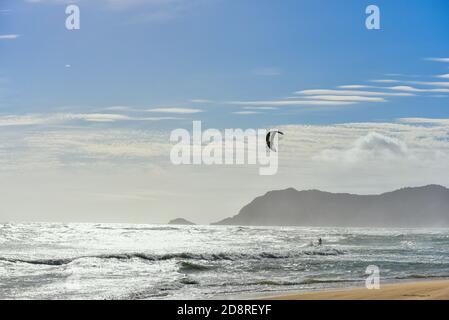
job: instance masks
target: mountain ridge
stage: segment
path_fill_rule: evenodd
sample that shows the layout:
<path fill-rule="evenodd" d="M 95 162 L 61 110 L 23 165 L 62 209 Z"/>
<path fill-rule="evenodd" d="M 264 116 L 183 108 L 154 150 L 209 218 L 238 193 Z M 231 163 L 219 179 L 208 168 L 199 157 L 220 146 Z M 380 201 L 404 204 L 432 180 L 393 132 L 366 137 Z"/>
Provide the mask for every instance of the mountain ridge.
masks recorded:
<path fill-rule="evenodd" d="M 270 225 L 289 226 L 330 226 L 353 227 L 437 227 L 442 226 L 449 227 L 449 189 L 440 185 L 433 184 L 420 187 L 406 187 L 392 191 L 379 194 L 361 195 L 346 193 L 333 193 L 314 189 L 299 191 L 293 188 L 270 191 L 254 199 L 248 204 L 243 207 L 237 215 L 219 221 L 213 225 L 257 225 L 266 226 Z"/>

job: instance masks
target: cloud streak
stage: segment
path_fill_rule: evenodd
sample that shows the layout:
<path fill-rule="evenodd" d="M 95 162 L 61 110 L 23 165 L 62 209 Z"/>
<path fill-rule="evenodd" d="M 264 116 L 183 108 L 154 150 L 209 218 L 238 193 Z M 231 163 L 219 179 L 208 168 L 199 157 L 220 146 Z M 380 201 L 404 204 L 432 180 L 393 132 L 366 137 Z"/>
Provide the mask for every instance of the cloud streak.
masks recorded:
<path fill-rule="evenodd" d="M 316 100 L 268 100 L 264 101 L 233 101 L 228 103 L 233 105 L 250 106 L 307 106 L 335 106 L 350 105 L 356 103 L 349 101 L 338 101 Z"/>
<path fill-rule="evenodd" d="M 99 122 L 97 123 L 110 123 L 122 121 L 151 121 L 174 120 L 179 118 L 167 117 L 133 117 L 125 115 L 116 114 L 98 113 L 60 113 L 58 114 L 53 114 L 45 115 L 37 114 L 15 115 L 0 116 L 0 127 L 17 126 L 43 125 L 46 124 L 59 124 L 72 121 Z"/>
<path fill-rule="evenodd" d="M 426 58 L 426 60 L 431 61 L 438 62 L 449 63 L 449 58 Z"/>
<path fill-rule="evenodd" d="M 322 89 L 313 89 L 311 90 L 304 90 L 295 92 L 295 94 L 300 95 L 330 95 L 353 96 L 385 96 L 383 97 L 394 96 L 400 97 L 415 96 L 411 93 L 392 93 L 388 92 L 370 91 L 347 90 Z"/>
<path fill-rule="evenodd" d="M 190 108 L 154 108 L 152 109 L 148 109 L 145 111 L 149 112 L 160 113 L 179 114 L 194 114 L 203 112 L 204 111 L 200 109 Z"/>
<path fill-rule="evenodd" d="M 233 112 L 233 114 L 240 115 L 251 115 L 262 114 L 261 112 L 255 111 L 235 111 L 237 112 Z"/>
<path fill-rule="evenodd" d="M 376 79 L 374 80 L 370 80 L 370 82 L 377 83 L 398 83 L 401 81 L 394 79 Z"/>
<path fill-rule="evenodd" d="M 449 87 L 449 82 L 445 82 L 431 81 L 408 81 L 407 83 L 411 84 L 415 84 L 427 86 L 442 87 Z"/>
<path fill-rule="evenodd" d="M 386 87 L 386 89 L 394 90 L 398 91 L 402 91 L 418 93 L 449 93 L 449 89 L 444 88 L 428 89 L 417 88 L 409 86 L 395 86 L 393 87 Z"/>
<path fill-rule="evenodd" d="M 0 40 L 14 40 L 19 38 L 21 36 L 18 34 L 3 34 L 5 35 L 0 35 Z"/>
<path fill-rule="evenodd" d="M 317 96 L 311 96 L 307 98 L 312 99 L 314 99 L 326 101 L 340 101 L 359 102 L 386 102 L 385 98 L 379 97 L 355 96 L 347 95 L 319 95 Z"/>

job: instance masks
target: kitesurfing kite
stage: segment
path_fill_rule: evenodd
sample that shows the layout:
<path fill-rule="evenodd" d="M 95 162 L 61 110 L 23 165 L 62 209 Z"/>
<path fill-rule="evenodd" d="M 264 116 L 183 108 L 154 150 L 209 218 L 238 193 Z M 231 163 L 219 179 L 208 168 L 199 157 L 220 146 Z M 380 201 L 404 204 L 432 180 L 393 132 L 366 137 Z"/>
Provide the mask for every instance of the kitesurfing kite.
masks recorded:
<path fill-rule="evenodd" d="M 272 131 L 269 131 L 266 136 L 266 139 L 267 147 L 271 150 L 275 152 L 277 152 L 277 151 L 274 145 L 275 138 L 276 134 L 279 134 L 284 135 L 284 133 L 280 131 L 276 130 Z"/>

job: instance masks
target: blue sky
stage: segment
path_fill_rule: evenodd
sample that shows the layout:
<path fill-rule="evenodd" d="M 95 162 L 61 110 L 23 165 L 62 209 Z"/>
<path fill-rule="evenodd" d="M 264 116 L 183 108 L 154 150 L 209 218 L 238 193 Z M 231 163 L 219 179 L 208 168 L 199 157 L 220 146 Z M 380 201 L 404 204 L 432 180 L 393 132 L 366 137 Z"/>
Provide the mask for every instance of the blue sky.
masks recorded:
<path fill-rule="evenodd" d="M 0 0 L 0 178 L 10 183 L 0 185 L 0 193 L 5 195 L 0 220 L 163 222 L 180 215 L 198 222 L 212 222 L 234 214 L 247 202 L 268 190 L 292 187 L 361 193 L 384 192 L 395 188 L 433 183 L 449 185 L 449 4 L 447 0 L 344 1 L 288 0 Z M 174 128 L 191 128 L 193 120 L 202 120 L 205 127 L 225 128 L 248 127 L 257 129 L 277 126 L 286 132 L 280 151 L 280 169 L 276 177 L 260 177 L 255 168 L 173 167 L 169 161 L 170 146 L 167 134 Z M 81 9 L 81 30 L 69 31 L 65 28 L 65 7 L 75 2 Z M 367 30 L 365 8 L 372 4 L 378 5 L 381 13 L 381 30 Z"/>
<path fill-rule="evenodd" d="M 3 10 L 11 10 L 1 16 L 1 34 L 20 34 L 16 40 L 0 41 L 1 55 L 0 74 L 7 82 L 3 99 L 3 113 L 18 112 L 50 112 L 56 108 L 69 107 L 85 112 L 109 106 L 128 106 L 138 108 L 156 108 L 162 106 L 198 108 L 206 111 L 198 117 L 214 126 L 244 125 L 252 126 L 290 122 L 297 123 L 332 123 L 336 122 L 386 120 L 407 116 L 447 117 L 447 98 L 391 98 L 389 103 L 377 104 L 363 102 L 347 107 L 330 108 L 286 107 L 281 110 L 246 116 L 231 114 L 241 108 L 224 103 L 230 101 L 256 101 L 275 100 L 293 95 L 294 91 L 317 88 L 322 89 L 351 84 L 366 84 L 375 79 L 393 79 L 413 81 L 437 81 L 435 75 L 449 73 L 448 64 L 423 60 L 432 57 L 444 57 L 449 50 L 447 35 L 449 26 L 447 1 L 433 1 L 431 6 L 422 1 L 376 1 L 381 10 L 381 31 L 366 30 L 365 25 L 367 1 L 269 1 L 202 0 L 134 1 L 129 2 L 116 0 L 79 1 L 82 28 L 78 31 L 65 30 L 65 1 L 42 0 L 38 1 L 2 1 Z M 194 103 L 194 99 L 211 100 L 215 103 Z M 389 74 L 402 74 L 406 76 L 393 76 Z"/>

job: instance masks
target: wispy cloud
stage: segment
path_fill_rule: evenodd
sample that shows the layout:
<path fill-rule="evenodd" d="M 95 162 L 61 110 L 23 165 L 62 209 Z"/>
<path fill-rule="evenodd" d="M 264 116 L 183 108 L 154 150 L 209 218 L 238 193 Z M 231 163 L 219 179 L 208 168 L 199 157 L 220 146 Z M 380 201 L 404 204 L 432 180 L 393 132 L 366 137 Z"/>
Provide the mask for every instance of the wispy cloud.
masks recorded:
<path fill-rule="evenodd" d="M 245 106 L 334 106 L 349 105 L 354 104 L 354 102 L 348 101 L 330 101 L 308 100 L 269 100 L 265 101 L 236 101 L 228 102 L 229 104 Z"/>
<path fill-rule="evenodd" d="M 39 150 L 46 150 L 53 157 L 62 162 L 65 155 L 69 154 L 73 155 L 71 161 L 75 163 L 83 161 L 88 157 L 91 162 L 108 159 L 113 162 L 116 158 L 136 159 L 166 155 L 170 146 L 162 136 L 156 132 L 137 130 L 114 129 L 98 130 L 79 130 L 34 132 L 25 136 L 25 141 L 29 147 L 36 152 Z"/>
<path fill-rule="evenodd" d="M 0 40 L 14 40 L 20 37 L 20 35 L 16 34 L 6 34 L 4 35 L 0 35 Z"/>
<path fill-rule="evenodd" d="M 342 86 L 338 86 L 337 88 L 344 89 L 358 89 L 371 88 L 374 86 L 366 85 L 340 85 Z"/>
<path fill-rule="evenodd" d="M 191 99 L 190 102 L 194 103 L 198 103 L 205 104 L 213 103 L 214 101 L 207 99 Z"/>
<path fill-rule="evenodd" d="M 75 120 L 82 120 L 90 122 L 108 122 L 123 121 L 136 120 L 126 115 L 112 114 L 95 113 L 89 114 L 72 114 L 68 113 L 70 114 L 62 114 L 54 116 L 53 119 L 56 120 L 68 121 Z"/>
<path fill-rule="evenodd" d="M 405 142 L 399 139 L 375 131 L 371 131 L 365 135 L 360 137 L 349 145 L 346 149 L 327 149 L 322 151 L 316 158 L 318 159 L 330 161 L 341 161 L 349 163 L 353 163 L 365 161 L 375 158 L 382 158 L 384 161 L 389 159 L 402 158 L 406 156 L 408 148 Z"/>
<path fill-rule="evenodd" d="M 442 87 L 449 87 L 449 82 L 445 82 L 429 81 L 409 81 L 406 83 L 412 84 L 423 85 L 427 86 Z"/>
<path fill-rule="evenodd" d="M 380 97 L 355 96 L 346 95 L 319 95 L 315 96 L 310 96 L 307 98 L 312 99 L 328 101 L 342 101 L 361 102 L 383 102 L 387 101 L 384 98 Z"/>
<path fill-rule="evenodd" d="M 254 107 L 252 106 L 246 106 L 248 107 L 243 107 L 243 109 L 248 110 L 277 110 L 279 109 L 275 107 L 265 106 L 267 107 L 259 106 Z"/>
<path fill-rule="evenodd" d="M 302 95 L 332 95 L 351 96 L 355 95 L 356 96 L 410 96 L 415 96 L 411 93 L 393 93 L 389 92 L 371 91 L 346 90 L 323 89 L 313 89 L 311 90 L 304 90 L 295 92 L 295 94 Z"/>
<path fill-rule="evenodd" d="M 449 79 L 449 74 L 443 74 L 441 75 L 436 76 L 439 78 L 448 79 Z"/>
<path fill-rule="evenodd" d="M 437 62 L 440 62 L 449 63 L 449 58 L 443 58 L 439 57 L 441 58 L 426 58 L 425 60 Z"/>
<path fill-rule="evenodd" d="M 128 106 L 109 106 L 111 107 L 107 107 L 103 108 L 103 110 L 116 111 L 136 111 L 136 109 L 132 107 Z"/>
<path fill-rule="evenodd" d="M 235 111 L 237 112 L 233 112 L 233 114 L 240 115 L 250 115 L 261 114 L 261 112 L 253 111 Z"/>
<path fill-rule="evenodd" d="M 449 89 L 444 88 L 426 89 L 419 88 L 408 86 L 395 86 L 393 87 L 385 87 L 385 89 L 387 89 L 399 91 L 413 92 L 428 93 L 449 93 Z"/>
<path fill-rule="evenodd" d="M 154 108 L 152 109 L 148 109 L 145 111 L 149 112 L 162 113 L 181 114 L 191 114 L 200 113 L 204 111 L 200 109 L 188 108 Z"/>
<path fill-rule="evenodd" d="M 33 125 L 42 124 L 48 122 L 48 118 L 39 116 L 37 115 L 25 115 L 21 116 L 13 115 L 9 115 L 7 116 L 1 116 L 0 119 L 0 127 L 13 126 L 18 126 Z"/>
<path fill-rule="evenodd" d="M 267 100 L 237 101 L 227 102 L 231 104 L 256 108 L 265 107 L 296 106 L 342 106 L 368 102 L 371 103 L 379 103 L 388 102 L 387 97 L 412 97 L 420 95 L 427 97 L 438 97 L 432 94 L 443 93 L 449 93 L 449 82 L 425 81 L 412 81 L 399 78 L 399 77 L 419 77 L 416 75 L 406 75 L 394 73 L 390 73 L 386 76 L 398 77 L 397 79 L 392 78 L 367 80 L 372 83 L 377 83 L 377 85 L 361 84 L 350 84 L 337 86 L 337 89 L 314 89 L 302 90 L 294 92 L 295 96 L 286 97 L 279 99 Z M 435 88 L 421 88 L 409 85 L 402 85 L 403 84 L 412 84 L 426 86 L 432 86 Z M 444 74 L 437 76 L 440 78 L 449 79 L 449 74 Z M 446 58 L 434 58 L 438 61 L 445 61 Z M 397 83 L 401 85 L 391 86 L 387 86 L 387 84 L 395 84 Z M 439 97 L 443 98 L 446 96 L 438 95 Z M 430 93 L 427 95 L 423 94 Z"/>
<path fill-rule="evenodd" d="M 13 126 L 23 126 L 49 124 L 58 124 L 73 121 L 100 122 L 105 123 L 109 123 L 121 121 L 151 121 L 174 120 L 179 118 L 167 117 L 132 117 L 127 115 L 100 113 L 87 113 L 83 114 L 79 113 L 59 113 L 57 114 L 50 114 L 46 115 L 38 114 L 12 115 L 0 116 L 0 127 Z"/>
<path fill-rule="evenodd" d="M 416 124 L 423 124 L 442 125 L 449 125 L 449 119 L 441 119 L 423 118 L 401 118 L 400 117 L 399 122 L 405 123 Z"/>

